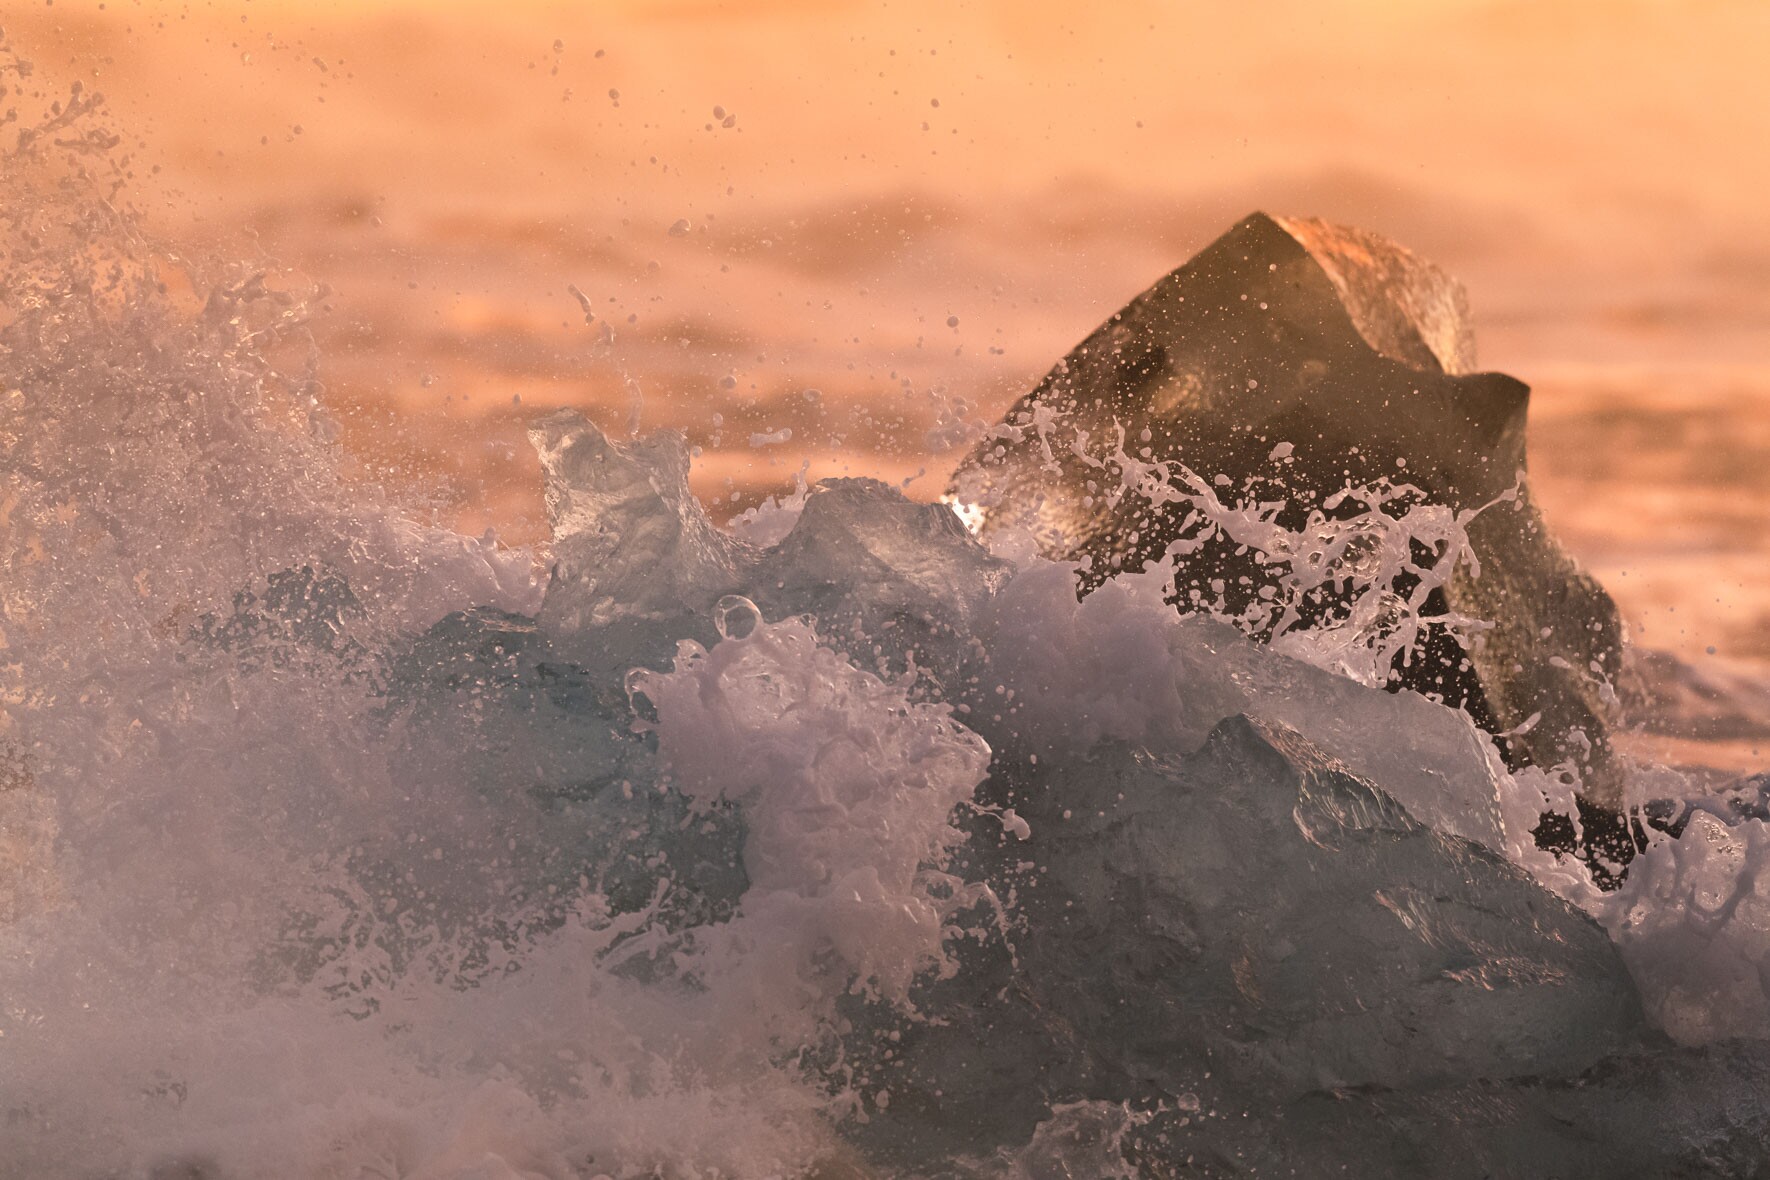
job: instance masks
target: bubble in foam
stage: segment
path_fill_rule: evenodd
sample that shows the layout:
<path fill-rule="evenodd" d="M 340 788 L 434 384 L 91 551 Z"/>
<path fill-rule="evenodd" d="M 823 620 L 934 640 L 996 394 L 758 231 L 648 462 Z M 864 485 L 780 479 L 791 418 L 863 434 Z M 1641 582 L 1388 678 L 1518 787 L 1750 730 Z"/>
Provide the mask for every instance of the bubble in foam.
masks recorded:
<path fill-rule="evenodd" d="M 719 600 L 714 609 L 714 625 L 722 639 L 743 639 L 750 635 L 762 621 L 761 612 L 754 602 L 740 595 L 727 595 Z"/>

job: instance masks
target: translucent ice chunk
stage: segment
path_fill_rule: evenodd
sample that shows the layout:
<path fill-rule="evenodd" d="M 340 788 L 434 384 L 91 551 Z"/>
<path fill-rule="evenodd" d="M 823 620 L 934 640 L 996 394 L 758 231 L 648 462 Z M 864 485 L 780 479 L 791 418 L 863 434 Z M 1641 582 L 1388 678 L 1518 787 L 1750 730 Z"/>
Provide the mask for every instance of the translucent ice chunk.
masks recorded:
<path fill-rule="evenodd" d="M 1383 693 L 1253 643 L 1227 625 L 1203 616 L 1177 617 L 1164 597 L 1169 583 L 1165 567 L 1113 579 L 1078 603 L 1073 567 L 1029 557 L 978 616 L 977 633 L 988 656 L 979 662 L 967 699 L 976 725 L 998 745 L 1012 745 L 1044 758 L 1077 754 L 1104 737 L 1139 743 L 1164 751 L 1191 752 L 1223 718 L 1242 713 L 1297 729 L 1352 771 L 1379 783 L 1421 822 L 1503 852 L 1508 844 L 1499 804 L 1506 774 L 1489 743 L 1466 715 L 1414 695 Z"/>
<path fill-rule="evenodd" d="M 959 654 L 991 592 L 1006 579 L 1009 567 L 974 541 L 947 506 L 913 503 L 889 485 L 869 479 L 836 479 L 819 483 L 808 496 L 793 528 L 750 575 L 750 595 L 770 617 L 807 613 L 819 618 L 821 634 L 875 669 L 903 670 L 909 661 L 947 681 L 954 675 Z"/>
<path fill-rule="evenodd" d="M 1175 1113 L 1184 1099 L 1207 1141 L 1212 1132 L 1197 1112 L 1275 1112 L 1317 1093 L 1426 1093 L 1474 1079 L 1574 1078 L 1608 1054 L 1642 1044 L 1646 1029 L 1626 970 L 1603 929 L 1494 854 L 1416 823 L 1390 798 L 1293 733 L 1235 717 L 1216 728 L 1198 754 L 1166 758 L 1114 742 L 1056 763 L 999 768 L 988 795 L 1029 815 L 1034 863 L 1018 844 L 1001 844 L 996 888 L 1017 898 L 1011 954 L 969 954 L 954 979 L 930 985 L 919 1001 L 931 1024 L 905 1028 L 870 1081 L 891 1086 L 894 1101 L 859 1135 L 909 1165 L 921 1150 L 972 1153 L 1027 1141 L 1055 1104 L 1083 1100 L 1126 1101 Z M 915 1118 L 911 1141 L 892 1139 L 890 1123 Z"/>
<path fill-rule="evenodd" d="M 1754 818 L 1730 826 L 1707 812 L 1697 811 L 1677 840 L 1662 840 L 1635 861 L 1624 887 L 1609 901 L 1608 920 L 1655 1022 L 1681 1043 L 1694 1044 L 1738 1036 L 1770 1035 L 1770 826 Z"/>
<path fill-rule="evenodd" d="M 688 489 L 689 448 L 681 435 L 664 431 L 626 445 L 613 443 L 577 412 L 564 409 L 536 422 L 529 431 L 546 473 L 546 502 L 553 533 L 553 574 L 540 617 L 543 626 L 555 633 L 583 630 L 624 618 L 668 617 L 703 610 L 732 588 L 745 546 L 718 529 Z"/>

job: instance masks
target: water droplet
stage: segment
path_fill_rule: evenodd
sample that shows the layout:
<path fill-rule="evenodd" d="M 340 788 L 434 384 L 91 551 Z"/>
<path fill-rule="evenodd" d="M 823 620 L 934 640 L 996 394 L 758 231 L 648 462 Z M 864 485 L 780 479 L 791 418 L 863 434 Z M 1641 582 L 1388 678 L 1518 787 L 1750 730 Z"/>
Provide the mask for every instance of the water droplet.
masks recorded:
<path fill-rule="evenodd" d="M 722 639 L 742 640 L 750 635 L 762 621 L 761 612 L 753 601 L 740 595 L 727 595 L 719 600 L 714 609 L 714 625 Z"/>
<path fill-rule="evenodd" d="M 624 692 L 636 709 L 640 699 L 646 699 L 645 690 L 650 679 L 654 674 L 648 668 L 633 668 L 626 673 L 623 682 Z"/>

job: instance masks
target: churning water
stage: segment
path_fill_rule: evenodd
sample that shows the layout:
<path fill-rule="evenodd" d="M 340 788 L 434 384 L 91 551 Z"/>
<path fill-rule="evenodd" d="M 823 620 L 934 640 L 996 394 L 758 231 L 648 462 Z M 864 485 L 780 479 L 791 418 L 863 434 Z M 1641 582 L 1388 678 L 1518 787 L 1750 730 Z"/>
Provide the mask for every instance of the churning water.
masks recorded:
<path fill-rule="evenodd" d="M 1482 622 L 1421 617 L 1425 592 L 1464 552 L 1463 518 L 1407 503 L 1404 488 L 1363 489 L 1365 513 L 1289 534 L 1263 508 L 1178 472 L 1103 453 L 1118 494 L 1168 505 L 1292 571 L 1255 619 L 1175 615 L 1162 568 L 1116 577 L 1078 603 L 1077 573 L 1012 540 L 986 551 L 951 513 L 869 480 L 832 481 L 718 527 L 688 491 L 689 448 L 671 434 L 614 442 L 570 412 L 533 423 L 554 537 L 536 553 L 432 526 L 424 508 L 354 480 L 334 444 L 307 321 L 315 295 L 250 271 L 166 257 L 128 213 L 126 153 L 79 91 L 51 110 L 10 119 L 0 192 L 0 1175 L 21 1177 L 408 1178 L 1277 1175 L 1429 1169 L 1514 1174 L 1762 1172 L 1770 1010 L 1770 837 L 1750 790 L 1705 801 L 1677 839 L 1661 836 L 1614 895 L 1530 839 L 1543 810 L 1572 810 L 1566 773 L 1509 772 L 1463 714 L 1373 686 L 1425 629 Z M 1305 628 L 1286 603 L 1332 579 L 1350 596 L 1332 626 Z M 1677 797 L 1676 774 L 1640 767 L 1639 793 Z"/>

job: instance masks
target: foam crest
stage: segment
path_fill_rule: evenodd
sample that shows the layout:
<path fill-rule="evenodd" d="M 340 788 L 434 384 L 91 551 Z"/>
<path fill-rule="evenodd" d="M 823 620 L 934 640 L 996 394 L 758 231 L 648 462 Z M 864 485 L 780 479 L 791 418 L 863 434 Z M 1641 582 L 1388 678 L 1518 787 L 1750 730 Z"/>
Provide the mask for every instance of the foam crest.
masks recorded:
<path fill-rule="evenodd" d="M 743 861 L 750 883 L 734 919 L 696 939 L 705 963 L 694 967 L 712 992 L 737 987 L 755 1009 L 804 1040 L 806 1020 L 827 1017 L 834 998 L 850 986 L 902 1002 L 921 972 L 952 968 L 943 946 L 952 915 L 976 901 L 976 892 L 940 868 L 963 836 L 951 821 L 955 809 L 970 799 L 987 772 L 991 753 L 982 740 L 953 720 L 948 706 L 910 701 L 905 686 L 885 682 L 820 644 L 809 622 L 791 618 L 724 639 L 710 650 L 685 641 L 670 673 L 638 673 L 628 685 L 656 709 L 660 756 L 671 782 L 699 807 L 734 805 L 745 823 Z"/>

